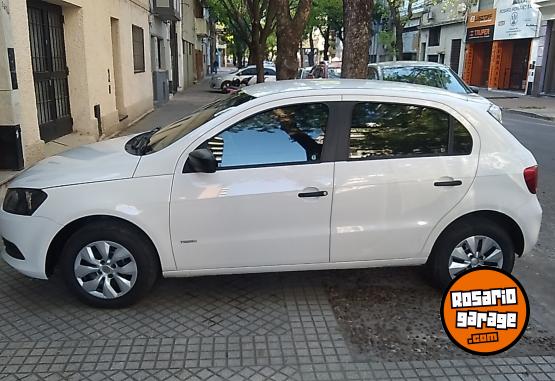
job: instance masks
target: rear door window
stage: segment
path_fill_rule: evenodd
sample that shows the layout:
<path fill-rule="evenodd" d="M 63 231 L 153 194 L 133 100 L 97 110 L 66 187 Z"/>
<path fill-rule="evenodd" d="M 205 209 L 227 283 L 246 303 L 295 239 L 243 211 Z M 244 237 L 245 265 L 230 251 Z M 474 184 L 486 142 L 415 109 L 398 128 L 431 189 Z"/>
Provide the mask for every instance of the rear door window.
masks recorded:
<path fill-rule="evenodd" d="M 365 102 L 356 104 L 353 110 L 349 142 L 349 159 L 353 160 L 435 156 L 452 155 L 469 155 L 472 150 L 472 137 L 466 128 L 454 118 L 445 112 L 434 108 L 402 104 Z"/>

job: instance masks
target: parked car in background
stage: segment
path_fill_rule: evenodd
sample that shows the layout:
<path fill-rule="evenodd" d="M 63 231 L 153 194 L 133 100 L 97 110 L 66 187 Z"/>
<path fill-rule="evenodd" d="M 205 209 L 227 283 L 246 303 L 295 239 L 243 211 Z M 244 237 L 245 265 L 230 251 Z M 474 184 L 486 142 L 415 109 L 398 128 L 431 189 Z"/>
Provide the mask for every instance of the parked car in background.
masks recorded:
<path fill-rule="evenodd" d="M 502 109 L 490 101 L 478 95 L 479 88 L 467 85 L 452 69 L 442 64 L 432 62 L 420 61 L 391 61 L 387 62 L 376 63 L 368 65 L 368 79 L 390 81 L 416 84 L 434 87 L 446 90 L 455 93 L 464 94 L 481 99 L 489 104 L 490 113 L 494 114 L 497 120 L 502 123 Z"/>
<path fill-rule="evenodd" d="M 328 78 L 333 79 L 337 79 L 341 78 L 341 74 L 342 62 L 340 61 L 332 61 L 332 62 L 328 64 Z"/>
<path fill-rule="evenodd" d="M 227 74 L 217 74 L 213 76 L 210 81 L 210 88 L 224 92 L 226 92 L 226 89 L 231 86 L 237 86 L 244 82 L 245 78 L 250 78 L 248 84 L 251 85 L 255 84 L 257 80 L 257 71 L 255 65 L 249 65 L 249 66 Z M 264 71 L 265 82 L 271 82 L 276 81 L 276 70 L 274 65 L 265 64 Z"/>
<path fill-rule="evenodd" d="M 310 67 L 302 67 L 298 68 L 296 79 L 310 79 L 311 77 L 310 72 L 311 74 L 312 66 L 308 66 Z"/>
<path fill-rule="evenodd" d="M 368 79 L 391 81 L 417 84 L 441 88 L 455 93 L 468 94 L 477 93 L 478 89 L 466 85 L 462 79 L 450 68 L 442 64 L 424 61 L 391 61 L 389 62 L 374 63 L 368 65 L 369 68 Z"/>
<path fill-rule="evenodd" d="M 531 252 L 539 235 L 542 211 L 536 195 L 537 165 L 533 155 L 499 123 L 485 99 L 424 86 L 391 82 L 322 79 L 306 81 L 285 81 L 249 86 L 161 129 L 81 147 L 43 160 L 10 182 L 0 215 L 0 233 L 5 247 L 0 254 L 8 264 L 29 277 L 47 279 L 59 268 L 69 289 L 86 303 L 104 307 L 120 307 L 135 302 L 151 288 L 158 276 L 173 277 L 258 272 L 418 265 L 427 264 L 428 273 L 441 288 L 466 269 L 485 265 L 511 272 L 516 256 Z"/>

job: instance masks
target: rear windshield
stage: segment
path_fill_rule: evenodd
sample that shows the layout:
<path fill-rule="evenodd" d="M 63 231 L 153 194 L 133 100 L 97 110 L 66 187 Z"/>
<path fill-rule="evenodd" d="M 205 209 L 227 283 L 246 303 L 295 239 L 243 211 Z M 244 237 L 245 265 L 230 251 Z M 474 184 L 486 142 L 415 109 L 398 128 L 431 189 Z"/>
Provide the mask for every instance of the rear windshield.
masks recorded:
<path fill-rule="evenodd" d="M 402 82 L 430 86 L 447 90 L 452 92 L 466 94 L 470 93 L 472 91 L 464 83 L 451 69 L 445 68 L 436 68 L 415 66 L 411 67 L 387 67 L 382 69 L 382 79 L 388 81 Z"/>
<path fill-rule="evenodd" d="M 198 110 L 192 114 L 159 130 L 159 131 L 152 135 L 146 153 L 151 153 L 159 151 L 174 143 L 214 118 L 220 113 L 230 108 L 238 106 L 254 98 L 254 97 L 243 92 L 239 92 L 233 95 L 228 96 L 207 105 Z"/>

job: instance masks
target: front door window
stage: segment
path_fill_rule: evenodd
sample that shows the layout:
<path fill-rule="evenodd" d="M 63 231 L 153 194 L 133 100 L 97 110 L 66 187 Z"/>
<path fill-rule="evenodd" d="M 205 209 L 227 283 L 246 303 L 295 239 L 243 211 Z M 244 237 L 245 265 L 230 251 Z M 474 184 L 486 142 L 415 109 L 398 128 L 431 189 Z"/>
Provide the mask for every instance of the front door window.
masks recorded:
<path fill-rule="evenodd" d="M 219 164 L 219 169 L 224 169 L 276 165 L 285 165 L 320 162 L 328 117 L 328 109 L 326 105 L 315 103 L 280 107 L 254 115 L 234 125 L 203 143 L 199 148 L 206 148 L 211 149 Z"/>

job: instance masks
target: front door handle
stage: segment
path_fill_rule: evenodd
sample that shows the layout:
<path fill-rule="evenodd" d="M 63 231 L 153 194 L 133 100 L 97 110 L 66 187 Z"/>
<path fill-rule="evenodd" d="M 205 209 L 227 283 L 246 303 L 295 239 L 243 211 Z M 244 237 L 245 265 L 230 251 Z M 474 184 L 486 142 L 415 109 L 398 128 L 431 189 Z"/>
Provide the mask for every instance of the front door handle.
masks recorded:
<path fill-rule="evenodd" d="M 315 197 L 323 197 L 328 195 L 328 192 L 326 191 L 312 191 L 308 192 L 302 192 L 298 194 L 298 197 L 302 198 Z"/>
<path fill-rule="evenodd" d="M 455 186 L 459 186 L 462 185 L 462 181 L 460 180 L 451 180 L 447 181 L 438 181 L 434 182 L 434 186 L 441 187 Z"/>

